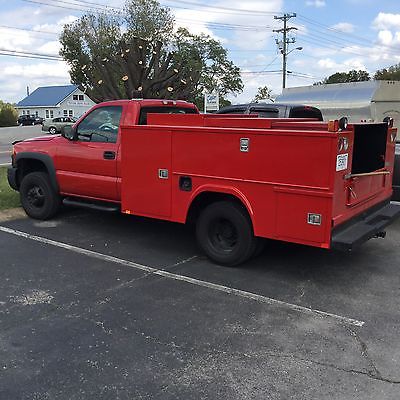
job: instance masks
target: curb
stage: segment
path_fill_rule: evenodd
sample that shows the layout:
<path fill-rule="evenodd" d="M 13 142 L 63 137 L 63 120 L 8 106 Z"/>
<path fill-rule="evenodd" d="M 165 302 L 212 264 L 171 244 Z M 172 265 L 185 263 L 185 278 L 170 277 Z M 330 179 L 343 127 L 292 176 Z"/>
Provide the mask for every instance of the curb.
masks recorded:
<path fill-rule="evenodd" d="M 10 208 L 12 209 L 8 209 L 1 211 L 0 212 L 0 222 L 3 222 L 17 219 L 26 218 L 27 216 L 25 212 L 22 208 Z"/>

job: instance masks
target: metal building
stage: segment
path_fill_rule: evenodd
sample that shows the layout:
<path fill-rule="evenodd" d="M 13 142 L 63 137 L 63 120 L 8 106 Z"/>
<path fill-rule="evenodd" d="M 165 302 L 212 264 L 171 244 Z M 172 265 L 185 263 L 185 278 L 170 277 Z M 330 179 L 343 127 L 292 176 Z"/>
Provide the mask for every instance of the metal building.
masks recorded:
<path fill-rule="evenodd" d="M 350 122 L 371 121 L 381 122 L 385 116 L 391 116 L 394 120 L 394 125 L 400 128 L 400 81 L 365 81 L 363 82 L 357 82 L 286 88 L 281 95 L 277 97 L 276 101 L 281 103 L 302 104 L 318 107 L 322 112 L 324 120 L 337 119 L 343 116 L 347 116 Z"/>

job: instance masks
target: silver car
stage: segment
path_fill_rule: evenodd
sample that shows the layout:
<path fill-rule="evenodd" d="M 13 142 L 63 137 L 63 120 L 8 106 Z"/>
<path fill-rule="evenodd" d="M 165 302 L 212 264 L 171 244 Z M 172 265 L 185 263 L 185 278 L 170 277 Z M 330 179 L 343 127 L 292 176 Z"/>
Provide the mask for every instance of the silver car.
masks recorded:
<path fill-rule="evenodd" d="M 57 118 L 49 119 L 45 119 L 43 122 L 42 126 L 42 130 L 51 134 L 55 134 L 61 132 L 62 128 L 68 125 L 73 125 L 76 121 L 76 119 L 72 117 L 55 117 Z"/>

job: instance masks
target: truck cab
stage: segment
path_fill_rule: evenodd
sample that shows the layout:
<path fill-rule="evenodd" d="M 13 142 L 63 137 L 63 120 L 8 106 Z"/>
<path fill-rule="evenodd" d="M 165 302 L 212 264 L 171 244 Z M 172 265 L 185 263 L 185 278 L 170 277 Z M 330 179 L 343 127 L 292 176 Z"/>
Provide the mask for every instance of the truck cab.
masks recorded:
<path fill-rule="evenodd" d="M 198 110 L 193 104 L 183 101 L 161 100 L 120 100 L 105 102 L 96 105 L 85 114 L 71 127 L 65 127 L 62 135 L 40 137 L 27 140 L 15 144 L 11 167 L 8 172 L 8 178 L 10 186 L 19 191 L 25 177 L 32 172 L 46 173 L 52 189 L 65 198 L 76 198 L 119 203 L 121 194 L 121 170 L 120 166 L 121 158 L 121 126 L 146 125 L 148 114 L 153 113 L 184 114 L 198 114 Z M 43 206 L 43 202 L 39 198 L 41 194 L 30 189 L 28 199 L 23 201 L 23 206 L 28 208 L 38 217 L 50 217 L 52 213 Z"/>

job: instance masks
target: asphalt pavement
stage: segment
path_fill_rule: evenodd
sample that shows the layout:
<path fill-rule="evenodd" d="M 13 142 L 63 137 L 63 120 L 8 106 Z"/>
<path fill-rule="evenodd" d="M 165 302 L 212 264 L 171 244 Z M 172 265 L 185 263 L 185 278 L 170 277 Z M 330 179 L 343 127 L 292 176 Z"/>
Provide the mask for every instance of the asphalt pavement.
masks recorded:
<path fill-rule="evenodd" d="M 41 136 L 45 133 L 41 131 L 41 125 L 37 125 L 33 126 L 26 126 L 4 127 L 0 128 L 0 165 L 8 165 L 10 162 L 10 158 L 12 150 L 12 142 L 16 140 L 22 140 L 30 138 L 37 136 Z"/>
<path fill-rule="evenodd" d="M 197 249 L 192 231 L 181 225 L 129 216 L 69 209 L 53 220 L 42 222 L 24 218 L 0 223 L 1 260 L 0 275 L 0 399 L 238 399 L 398 399 L 400 390 L 400 325 L 399 267 L 400 220 L 390 227 L 386 238 L 371 240 L 354 253 L 340 253 L 286 243 L 270 242 L 261 256 L 238 268 L 224 268 L 210 263 Z"/>

